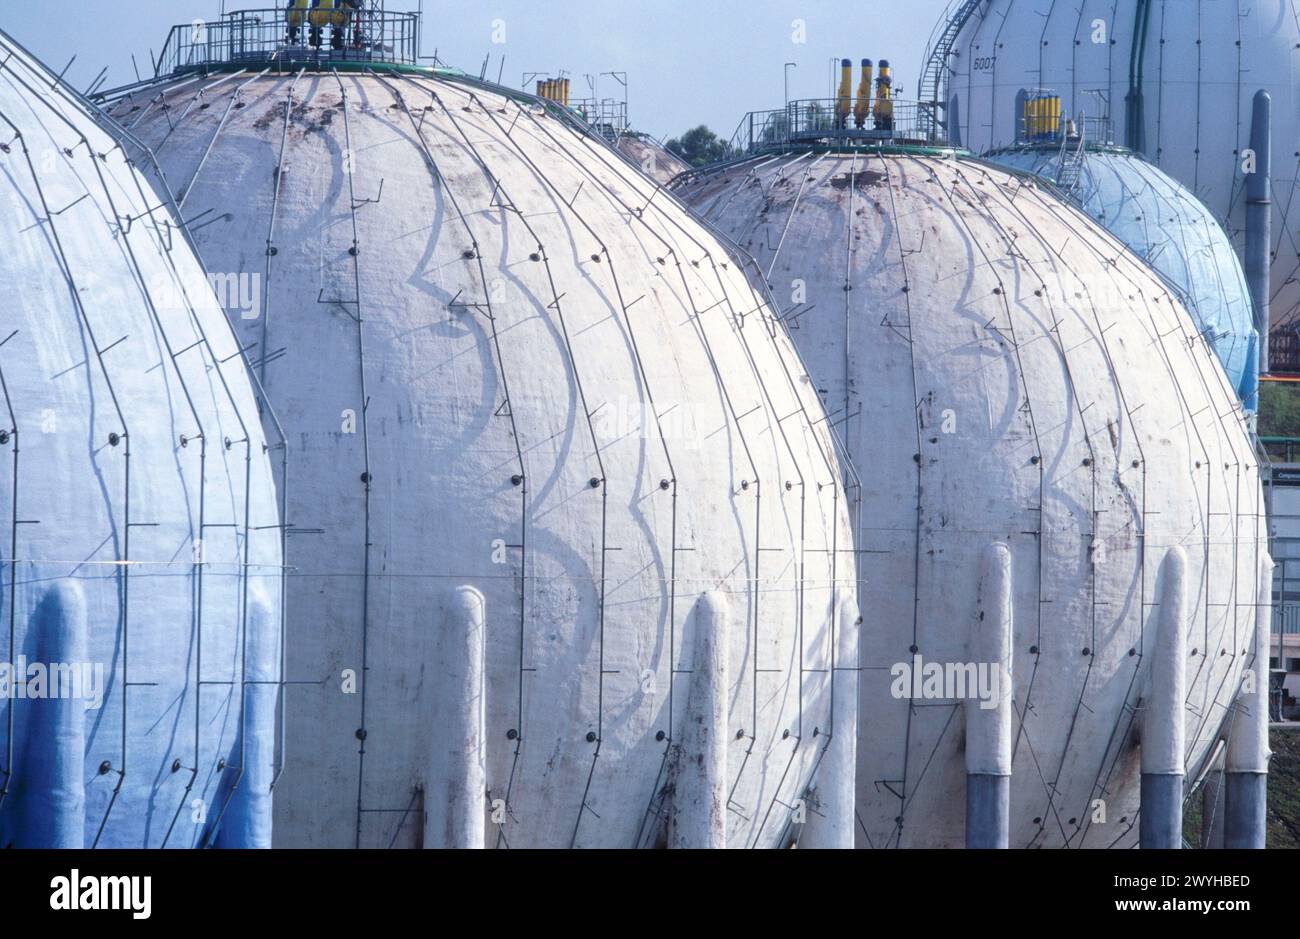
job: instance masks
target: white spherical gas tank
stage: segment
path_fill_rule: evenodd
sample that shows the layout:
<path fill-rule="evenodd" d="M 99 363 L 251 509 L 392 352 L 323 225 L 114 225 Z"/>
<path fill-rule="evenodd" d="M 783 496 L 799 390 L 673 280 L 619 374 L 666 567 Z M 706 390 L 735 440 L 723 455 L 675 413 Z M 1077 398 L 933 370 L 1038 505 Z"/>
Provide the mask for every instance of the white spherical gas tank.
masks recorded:
<path fill-rule="evenodd" d="M 93 111 L 10 38 L 0 32 L 0 280 L 7 296 L 0 336 L 0 805 L 0 847 L 270 847 L 272 783 L 282 764 L 276 710 L 280 695 L 281 531 L 267 443 L 238 344 L 193 254 L 167 209 Z"/>
<path fill-rule="evenodd" d="M 983 636 L 985 613 L 1004 609 L 1011 619 L 1010 843 L 1013 847 L 1133 846 L 1138 839 L 1140 715 L 1150 682 L 1166 555 L 1180 548 L 1188 562 L 1185 767 L 1189 787 L 1212 755 L 1253 648 L 1258 574 L 1266 545 L 1259 476 L 1240 405 L 1209 344 L 1169 288 L 1107 231 L 1027 177 L 926 148 L 888 147 L 876 151 L 771 153 L 702 173 L 675 190 L 758 260 L 754 272 L 768 283 L 863 482 L 861 525 L 862 686 L 857 788 L 860 847 L 954 847 L 963 845 L 965 780 L 981 709 L 1000 700 Z"/>
<path fill-rule="evenodd" d="M 852 747 L 852 706 L 831 713 L 832 685 L 852 692 L 853 566 L 851 526 L 823 410 L 790 341 L 729 253 L 676 201 L 552 104 L 429 70 L 376 65 L 366 73 L 288 70 L 182 78 L 116 103 L 112 113 L 149 149 L 179 199 L 209 271 L 258 278 L 257 309 L 237 324 L 289 440 L 288 505 L 289 621 L 288 768 L 277 791 L 277 843 L 286 846 L 778 846 L 794 839 L 815 768 L 833 741 Z"/>

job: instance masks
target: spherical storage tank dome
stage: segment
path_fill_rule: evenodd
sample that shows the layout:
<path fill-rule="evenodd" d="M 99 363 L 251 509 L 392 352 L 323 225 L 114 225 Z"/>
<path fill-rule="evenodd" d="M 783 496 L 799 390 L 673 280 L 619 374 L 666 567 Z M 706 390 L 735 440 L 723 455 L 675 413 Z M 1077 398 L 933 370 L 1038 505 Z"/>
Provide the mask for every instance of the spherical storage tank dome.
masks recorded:
<path fill-rule="evenodd" d="M 1245 251 L 1247 194 L 1242 151 L 1250 147 L 1253 97 L 1262 89 L 1272 98 L 1272 318 L 1276 323 L 1300 315 L 1300 59 L 1300 0 L 1084 0 L 1070 5 L 1044 0 L 961 0 L 950 5 L 952 27 L 961 24 L 948 56 L 947 100 L 954 140 L 977 153 L 1012 145 L 1018 138 L 1020 92 L 1049 89 L 1061 95 L 1065 114 L 1108 118 L 1116 141 L 1139 152 L 1193 192 L 1222 221 L 1239 253 Z"/>
<path fill-rule="evenodd" d="M 0 279 L 7 293 L 0 351 L 0 510 L 4 532 L 0 571 L 0 665 L 0 844 L 6 847 L 270 847 L 271 787 L 277 768 L 281 557 L 278 507 L 258 412 L 237 344 L 196 260 L 159 199 L 78 97 L 0 32 L 0 244 Z"/>
<path fill-rule="evenodd" d="M 156 156 L 166 184 L 183 202 L 208 269 L 259 275 L 261 315 L 237 323 L 288 438 L 288 767 L 277 789 L 277 846 L 515 846 L 778 845 L 789 841 L 814 770 L 844 759 L 830 744 L 851 748 L 854 696 L 832 713 L 832 693 L 853 695 L 854 628 L 852 543 L 845 498 L 820 404 L 789 341 L 729 255 L 674 199 L 564 117 L 561 107 L 450 75 L 386 63 L 362 72 L 297 67 L 181 77 L 116 101 L 111 111 Z M 851 826 L 851 792 L 843 800 L 842 832 Z"/>
<path fill-rule="evenodd" d="M 1059 145 L 1018 147 L 995 151 L 987 156 L 998 164 L 1037 174 L 1062 185 L 1068 197 L 1162 275 L 1176 291 L 1221 362 L 1233 387 L 1243 399 L 1248 398 L 1256 381 L 1253 359 L 1258 338 L 1253 324 L 1250 294 L 1241 264 L 1219 222 L 1191 192 L 1140 156 L 1118 147 L 1086 146 L 1080 157 L 1077 144 L 1070 144 L 1066 154 Z"/>
<path fill-rule="evenodd" d="M 1189 656 L 1185 663 L 1185 766 L 1189 788 L 1210 758 L 1248 661 L 1265 535 L 1258 470 L 1236 398 L 1213 352 L 1171 290 L 1110 234 L 1032 179 L 950 153 L 902 146 L 865 151 L 761 154 L 676 183 L 677 192 L 757 258 L 756 274 L 767 280 L 862 479 L 861 529 L 862 670 L 857 813 L 859 846 L 955 847 L 963 844 L 964 792 L 974 695 L 908 678 L 934 665 L 986 662 L 978 636 L 991 571 L 1009 563 L 1012 675 L 1009 748 L 1011 847 L 1133 847 L 1138 835 L 1140 715 L 1155 660 L 1156 619 L 1169 578 L 1161 566 L 1175 548 L 1186 553 Z"/>

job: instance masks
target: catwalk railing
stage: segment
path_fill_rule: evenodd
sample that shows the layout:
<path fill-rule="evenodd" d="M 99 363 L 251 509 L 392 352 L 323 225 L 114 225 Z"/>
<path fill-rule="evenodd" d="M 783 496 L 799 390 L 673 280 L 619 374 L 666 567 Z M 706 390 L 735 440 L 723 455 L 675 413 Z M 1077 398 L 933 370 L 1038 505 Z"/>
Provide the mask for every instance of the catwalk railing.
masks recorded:
<path fill-rule="evenodd" d="M 849 100 L 846 111 L 844 98 L 793 100 L 785 108 L 751 112 L 745 115 L 729 142 L 729 155 L 733 157 L 761 151 L 781 150 L 821 145 L 870 148 L 895 144 L 941 145 L 942 141 L 932 139 L 922 127 L 920 106 L 917 102 L 890 99 L 887 107 L 882 109 L 878 100 L 871 101 L 869 114 L 856 114 L 857 98 Z"/>
<path fill-rule="evenodd" d="M 256 9 L 230 12 L 215 22 L 199 21 L 173 26 L 159 57 L 154 63 L 155 77 L 236 64 L 252 65 L 282 62 L 333 64 L 352 62 L 414 65 L 418 62 L 419 14 L 368 9 L 310 10 Z"/>

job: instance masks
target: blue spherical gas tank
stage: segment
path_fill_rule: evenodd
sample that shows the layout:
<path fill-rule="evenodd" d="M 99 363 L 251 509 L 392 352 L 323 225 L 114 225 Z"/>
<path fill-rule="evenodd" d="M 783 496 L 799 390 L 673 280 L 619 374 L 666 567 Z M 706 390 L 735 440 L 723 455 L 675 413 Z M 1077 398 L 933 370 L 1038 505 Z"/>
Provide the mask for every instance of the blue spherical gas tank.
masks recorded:
<path fill-rule="evenodd" d="M 1079 148 L 1070 142 L 1066 147 L 1025 146 L 997 151 L 988 156 L 999 164 L 1036 174 L 1059 184 L 1068 198 L 1144 260 L 1176 290 L 1225 369 L 1232 386 L 1244 400 L 1251 396 L 1255 387 L 1254 354 L 1259 339 L 1253 323 L 1250 294 L 1242 266 L 1226 233 L 1208 208 L 1185 187 L 1139 155 L 1122 148 L 1105 146 Z"/>

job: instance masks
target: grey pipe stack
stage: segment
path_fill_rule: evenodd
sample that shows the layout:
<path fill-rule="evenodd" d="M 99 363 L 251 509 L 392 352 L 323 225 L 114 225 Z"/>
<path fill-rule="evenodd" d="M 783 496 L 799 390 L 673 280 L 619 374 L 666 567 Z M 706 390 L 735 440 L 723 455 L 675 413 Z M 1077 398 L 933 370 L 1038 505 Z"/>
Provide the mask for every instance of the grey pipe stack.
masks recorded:
<path fill-rule="evenodd" d="M 1259 90 L 1254 97 L 1250 144 L 1255 157 L 1255 172 L 1248 174 L 1246 182 L 1247 200 L 1245 271 L 1254 308 L 1255 325 L 1259 336 L 1258 356 L 1259 374 L 1265 374 L 1270 370 L 1269 355 L 1272 204 L 1271 199 L 1271 98 L 1267 91 Z"/>
<path fill-rule="evenodd" d="M 1140 847 L 1144 849 L 1181 849 L 1182 842 L 1185 729 L 1184 715 L 1186 656 L 1185 624 L 1187 619 L 1186 581 L 1187 560 L 1181 548 L 1172 548 L 1161 565 L 1159 620 L 1141 736 Z"/>
<path fill-rule="evenodd" d="M 996 668 L 995 702 L 986 702 L 971 697 L 965 700 L 967 785 L 966 796 L 966 847 L 974 849 L 1005 849 L 1009 847 L 1010 782 L 1012 769 L 1011 746 L 1012 648 L 1011 559 L 1007 544 L 996 543 L 987 547 L 982 561 L 977 610 L 971 645 L 972 660 L 982 667 Z"/>
<path fill-rule="evenodd" d="M 1264 849 L 1266 837 L 1267 773 L 1270 754 L 1268 740 L 1269 718 L 1269 632 L 1271 620 L 1272 560 L 1266 554 L 1260 564 L 1253 670 L 1239 696 L 1227 748 L 1224 811 L 1224 847 L 1228 849 Z"/>

